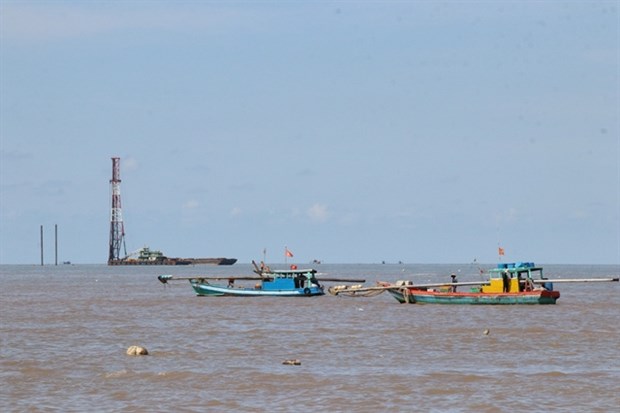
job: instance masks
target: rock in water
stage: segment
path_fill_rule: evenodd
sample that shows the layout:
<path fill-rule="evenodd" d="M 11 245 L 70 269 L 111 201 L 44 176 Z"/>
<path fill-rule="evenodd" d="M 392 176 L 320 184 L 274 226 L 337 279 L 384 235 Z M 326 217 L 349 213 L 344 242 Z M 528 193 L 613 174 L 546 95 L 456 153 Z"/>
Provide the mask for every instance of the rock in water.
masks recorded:
<path fill-rule="evenodd" d="M 148 355 L 148 352 L 146 348 L 139 346 L 130 346 L 127 350 L 126 354 L 129 355 Z"/>

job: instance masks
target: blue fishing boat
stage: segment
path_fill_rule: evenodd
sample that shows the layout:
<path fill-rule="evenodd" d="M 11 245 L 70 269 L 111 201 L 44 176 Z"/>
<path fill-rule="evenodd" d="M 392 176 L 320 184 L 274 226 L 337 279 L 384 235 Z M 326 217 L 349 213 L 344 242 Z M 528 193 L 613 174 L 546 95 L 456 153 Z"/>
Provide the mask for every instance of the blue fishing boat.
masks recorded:
<path fill-rule="evenodd" d="M 270 270 L 261 269 L 257 276 L 214 277 L 204 276 L 176 277 L 172 275 L 162 275 L 158 276 L 159 281 L 165 284 L 173 280 L 188 280 L 198 296 L 235 296 L 254 297 L 261 296 L 294 297 L 305 297 L 320 296 L 325 294 L 324 289 L 317 278 L 317 271 L 313 269 L 295 269 L 286 270 Z M 324 278 L 320 281 L 357 282 L 363 282 L 366 280 L 355 280 Z M 255 283 L 252 285 L 239 285 L 238 281 L 249 281 Z"/>

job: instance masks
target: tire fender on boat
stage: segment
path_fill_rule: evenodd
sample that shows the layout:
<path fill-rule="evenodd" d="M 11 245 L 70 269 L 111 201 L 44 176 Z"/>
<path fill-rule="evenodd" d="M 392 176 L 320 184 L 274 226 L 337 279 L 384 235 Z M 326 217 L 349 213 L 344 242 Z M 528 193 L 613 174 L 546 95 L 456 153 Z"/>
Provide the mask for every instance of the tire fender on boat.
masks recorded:
<path fill-rule="evenodd" d="M 304 288 L 304 294 L 307 296 L 311 295 L 311 291 L 310 288 L 306 288 L 308 287 Z"/>

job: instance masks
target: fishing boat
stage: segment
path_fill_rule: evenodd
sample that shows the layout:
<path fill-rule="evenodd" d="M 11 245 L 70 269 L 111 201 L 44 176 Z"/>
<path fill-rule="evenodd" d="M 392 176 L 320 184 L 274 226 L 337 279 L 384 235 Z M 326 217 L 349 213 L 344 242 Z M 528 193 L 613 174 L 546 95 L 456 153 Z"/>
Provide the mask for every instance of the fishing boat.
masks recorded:
<path fill-rule="evenodd" d="M 176 277 L 172 275 L 162 275 L 158 276 L 159 281 L 165 284 L 172 280 L 189 280 L 191 286 L 198 296 L 243 296 L 248 297 L 267 296 L 290 297 L 308 297 L 324 295 L 324 288 L 317 278 L 317 271 L 313 269 L 298 269 L 294 268 L 287 270 L 272 270 L 264 266 L 256 271 L 258 276 L 237 276 L 231 277 L 227 276 L 217 277 L 202 276 Z M 321 278 L 322 281 L 349 282 L 362 283 L 366 280 L 349 279 Z M 237 281 L 253 281 L 255 285 L 245 286 L 238 285 Z"/>
<path fill-rule="evenodd" d="M 554 283 L 577 282 L 601 282 L 618 281 L 618 278 L 572 279 L 561 279 L 549 280 L 543 276 L 543 268 L 531 262 L 520 262 L 516 263 L 502 263 L 488 271 L 489 277 L 487 281 L 457 282 L 454 276 L 452 283 L 415 284 L 410 281 L 397 281 L 396 283 L 378 282 L 376 287 L 357 288 L 335 287 L 328 291 L 334 295 L 361 296 L 371 296 L 386 291 L 401 303 L 422 304 L 477 304 L 482 305 L 523 304 L 555 304 L 560 296 L 560 292 L 554 289 Z M 461 289 L 465 287 L 470 287 L 469 292 Z"/>

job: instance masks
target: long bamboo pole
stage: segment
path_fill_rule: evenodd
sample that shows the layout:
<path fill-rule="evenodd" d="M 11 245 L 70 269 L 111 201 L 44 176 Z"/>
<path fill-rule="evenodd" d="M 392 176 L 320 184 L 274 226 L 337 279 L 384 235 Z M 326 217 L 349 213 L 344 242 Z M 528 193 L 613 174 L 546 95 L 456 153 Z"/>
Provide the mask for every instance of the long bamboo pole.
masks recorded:
<path fill-rule="evenodd" d="M 405 288 L 425 288 L 440 287 L 463 286 L 484 285 L 490 283 L 487 281 L 482 281 L 478 282 L 440 283 L 418 284 L 389 284 L 370 287 L 354 288 L 348 288 L 336 289 L 329 292 L 336 296 L 341 293 L 359 293 L 383 290 L 393 290 Z M 555 279 L 533 280 L 531 281 L 536 284 L 555 283 L 568 283 L 591 282 L 619 282 L 620 278 L 616 277 L 610 278 L 596 278 L 574 279 Z"/>
<path fill-rule="evenodd" d="M 157 277 L 159 281 L 165 284 L 169 281 L 178 280 L 270 280 L 274 277 L 265 276 L 267 277 L 247 276 L 189 276 L 179 277 L 171 275 L 161 275 Z M 365 279 L 351 279 L 329 278 L 325 279 L 321 278 L 316 279 L 321 282 L 341 282 L 362 283 L 366 281 Z"/>
<path fill-rule="evenodd" d="M 415 284 L 389 284 L 370 287 L 333 289 L 330 293 L 337 295 L 341 293 L 363 292 L 367 292 L 385 290 L 396 290 L 406 288 L 424 288 L 441 287 L 464 286 L 484 285 L 489 283 L 486 281 L 481 281 L 479 282 L 463 282 L 453 283 L 449 282 L 443 283 Z"/>
<path fill-rule="evenodd" d="M 616 277 L 617 278 L 595 278 L 573 279 L 539 279 L 531 280 L 532 282 L 537 284 L 554 283 L 568 283 L 591 282 L 619 282 L 620 278 Z"/>

